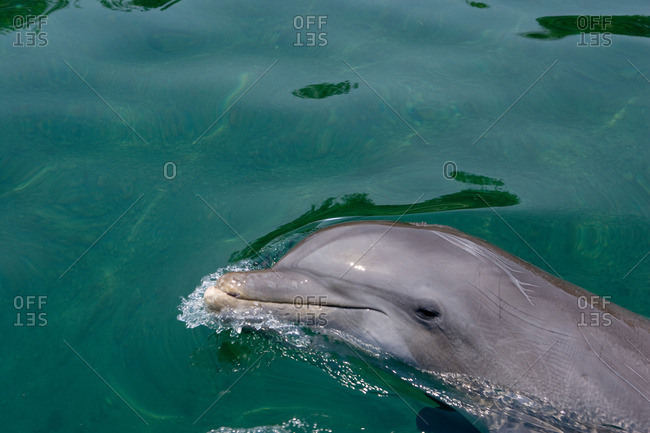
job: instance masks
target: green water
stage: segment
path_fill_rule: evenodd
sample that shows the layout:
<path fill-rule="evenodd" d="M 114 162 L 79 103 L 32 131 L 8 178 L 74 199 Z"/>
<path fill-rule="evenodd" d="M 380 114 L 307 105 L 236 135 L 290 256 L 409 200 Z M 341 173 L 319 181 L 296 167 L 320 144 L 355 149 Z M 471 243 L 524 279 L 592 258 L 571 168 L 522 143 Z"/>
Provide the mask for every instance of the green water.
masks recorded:
<path fill-rule="evenodd" d="M 224 350 L 207 327 L 188 328 L 177 318 L 179 305 L 207 275 L 225 266 L 254 240 L 270 241 L 269 235 L 295 222 L 330 199 L 358 193 L 372 203 L 339 208 L 359 215 L 397 218 L 412 202 L 428 202 L 401 220 L 446 224 L 483 238 L 547 270 L 638 313 L 650 316 L 650 242 L 650 61 L 646 2 L 596 2 L 583 9 L 565 2 L 367 2 L 105 1 L 52 2 L 44 1 L 0 2 L 0 291 L 2 295 L 2 430 L 12 432 L 204 432 L 221 427 L 285 426 L 287 430 L 378 431 L 415 432 L 415 412 L 431 403 L 406 384 L 394 382 L 391 389 L 360 361 L 350 367 L 350 375 L 337 378 L 320 363 L 279 354 L 257 359 L 267 342 L 255 337 L 228 340 Z M 570 16 L 612 16 L 611 35 L 595 20 L 585 32 L 571 27 Z M 295 29 L 296 16 L 328 16 L 322 28 Z M 476 200 L 476 191 L 509 199 L 491 210 Z M 47 21 L 24 28 L 20 17 L 44 14 Z M 300 89 L 319 89 L 318 98 L 295 96 Z M 316 34 L 315 46 L 307 46 L 310 31 Z M 451 180 L 449 161 L 460 176 Z"/>

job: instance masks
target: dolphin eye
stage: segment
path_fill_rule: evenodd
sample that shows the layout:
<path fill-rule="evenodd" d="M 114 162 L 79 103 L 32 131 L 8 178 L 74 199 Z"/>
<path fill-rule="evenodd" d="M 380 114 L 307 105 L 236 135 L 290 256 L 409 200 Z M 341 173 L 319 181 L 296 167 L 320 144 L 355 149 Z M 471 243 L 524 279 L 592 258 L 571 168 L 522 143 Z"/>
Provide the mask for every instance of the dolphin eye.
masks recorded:
<path fill-rule="evenodd" d="M 415 312 L 416 316 L 420 319 L 426 321 L 430 321 L 440 316 L 440 310 L 434 306 L 422 306 L 417 308 Z"/>

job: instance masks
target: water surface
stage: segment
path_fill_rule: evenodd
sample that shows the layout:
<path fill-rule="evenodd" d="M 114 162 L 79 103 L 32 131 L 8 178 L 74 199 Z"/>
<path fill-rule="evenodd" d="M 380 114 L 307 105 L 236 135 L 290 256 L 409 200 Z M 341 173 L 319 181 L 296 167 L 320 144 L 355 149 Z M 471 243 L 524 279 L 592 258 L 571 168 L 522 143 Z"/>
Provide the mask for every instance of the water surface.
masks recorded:
<path fill-rule="evenodd" d="M 650 250 L 649 43 L 645 2 L 595 2 L 584 8 L 558 1 L 525 4 L 507 1 L 367 2 L 90 1 L 29 1 L 0 3 L 0 222 L 0 287 L 3 297 L 3 361 L 1 402 L 7 431 L 55 432 L 162 431 L 205 432 L 223 427 L 279 426 L 288 431 L 416 431 L 414 412 L 430 403 L 407 384 L 394 383 L 392 392 L 360 360 L 342 380 L 316 360 L 280 354 L 259 360 L 254 356 L 270 343 L 258 336 L 243 338 L 231 356 L 219 356 L 213 329 L 203 326 L 188 329 L 177 317 L 182 297 L 188 297 L 205 277 L 228 265 L 247 245 L 294 221 L 331 198 L 363 193 L 380 210 L 459 194 L 467 189 L 517 197 L 503 207 L 457 206 L 406 215 L 401 220 L 445 224 L 483 238 L 547 270 L 638 313 L 650 316 Z M 612 16 L 612 27 L 575 29 L 567 17 Z M 298 29 L 296 17 L 327 17 L 321 29 Z M 297 97 L 295 91 L 321 85 L 325 97 Z M 310 31 L 323 37 L 327 45 L 307 46 Z M 31 16 L 46 15 L 41 25 L 25 26 Z M 450 180 L 448 161 L 465 177 Z M 348 371 L 338 360 L 331 371 Z"/>

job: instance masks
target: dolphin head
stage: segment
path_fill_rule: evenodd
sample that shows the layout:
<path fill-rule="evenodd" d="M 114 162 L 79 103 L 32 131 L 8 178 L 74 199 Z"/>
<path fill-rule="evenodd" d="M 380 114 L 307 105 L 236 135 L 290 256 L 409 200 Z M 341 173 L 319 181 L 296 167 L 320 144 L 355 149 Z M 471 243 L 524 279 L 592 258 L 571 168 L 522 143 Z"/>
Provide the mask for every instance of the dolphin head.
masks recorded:
<path fill-rule="evenodd" d="M 581 420 L 586 407 L 590 412 L 583 416 L 598 425 L 624 425 L 622 419 L 636 420 L 639 426 L 647 426 L 647 357 L 650 322 L 621 308 L 592 307 L 588 312 L 610 314 L 612 326 L 580 327 L 580 321 L 585 312 L 577 301 L 593 294 L 557 278 L 485 242 L 444 226 L 420 226 L 375 221 L 338 224 L 321 230 L 304 239 L 269 270 L 227 273 L 203 294 L 206 305 L 212 311 L 261 309 L 284 320 L 296 322 L 326 333 L 331 332 L 349 342 L 370 350 L 375 349 L 452 382 L 458 377 L 462 392 L 465 388 L 463 378 L 474 378 L 493 395 L 513 392 L 545 406 L 551 402 Z M 511 408 L 521 410 L 520 400 L 515 398 Z M 557 418 L 543 418 L 556 425 Z M 592 414 L 614 414 L 595 418 Z"/>
<path fill-rule="evenodd" d="M 484 364 L 488 362 L 483 353 L 486 328 L 482 322 L 494 311 L 486 312 L 485 297 L 481 295 L 481 284 L 504 280 L 504 271 L 477 256 L 480 247 L 456 235 L 454 230 L 440 226 L 417 226 L 384 222 L 359 222 L 335 225 L 319 231 L 300 242 L 272 268 L 259 271 L 226 273 L 205 292 L 204 299 L 208 308 L 216 312 L 226 308 L 236 311 L 259 307 L 281 318 L 324 331 L 336 331 L 415 366 L 433 370 L 453 372 L 467 370 L 462 363 Z M 519 303 L 525 303 L 525 294 L 515 287 L 510 295 Z"/>

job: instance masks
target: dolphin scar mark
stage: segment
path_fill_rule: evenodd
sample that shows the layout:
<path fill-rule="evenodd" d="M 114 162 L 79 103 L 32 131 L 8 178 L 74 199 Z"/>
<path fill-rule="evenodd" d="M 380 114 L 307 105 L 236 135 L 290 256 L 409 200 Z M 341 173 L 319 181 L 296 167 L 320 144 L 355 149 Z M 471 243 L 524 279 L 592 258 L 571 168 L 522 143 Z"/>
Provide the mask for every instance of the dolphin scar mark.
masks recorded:
<path fill-rule="evenodd" d="M 557 339 L 530 365 L 508 388 L 509 391 L 523 376 L 525 376 L 550 350 L 561 340 Z"/>
<path fill-rule="evenodd" d="M 469 283 L 474 287 L 487 299 L 485 300 L 491 303 L 484 302 L 481 306 L 490 309 L 493 313 L 497 315 L 500 321 L 502 316 L 501 315 L 502 307 L 500 303 L 499 304 L 490 298 L 483 289 L 473 283 Z M 477 299 L 483 299 L 481 296 L 471 295 Z"/>
<path fill-rule="evenodd" d="M 646 362 L 650 363 L 650 361 L 636 346 L 625 337 L 624 338 L 639 354 Z"/>
<path fill-rule="evenodd" d="M 501 311 L 506 312 L 511 316 L 512 316 L 535 328 L 540 329 L 547 332 L 565 337 L 572 337 L 571 335 L 561 332 L 549 329 L 535 324 L 535 323 L 531 320 L 535 318 L 528 319 L 522 316 L 514 314 L 503 308 L 503 305 L 510 307 L 511 310 L 521 313 L 527 316 L 528 314 L 522 311 L 500 298 L 498 303 L 484 291 L 482 289 L 471 282 L 468 283 L 479 291 L 479 292 L 485 296 L 485 299 L 495 305 L 499 305 L 499 313 L 494 309 L 495 314 L 499 314 Z M 504 316 L 499 315 L 499 319 L 511 323 L 515 324 L 509 320 Z"/>
<path fill-rule="evenodd" d="M 497 334 L 500 340 L 501 330 L 501 324 L 503 309 L 503 301 L 501 295 L 501 279 L 499 279 L 498 289 L 497 296 L 499 301 L 498 306 L 499 310 L 498 313 L 498 329 Z"/>
<path fill-rule="evenodd" d="M 648 381 L 635 370 L 633 368 L 626 364 L 623 364 L 627 367 L 638 376 L 639 376 L 640 379 L 647 383 Z"/>
<path fill-rule="evenodd" d="M 611 371 L 619 378 L 623 381 L 647 401 L 650 403 L 650 399 L 637 388 L 610 366 L 594 349 L 584 333 L 581 326 L 576 321 L 576 325 L 578 328 L 589 348 L 600 361 Z"/>
<path fill-rule="evenodd" d="M 457 353 L 458 350 L 459 349 L 450 344 L 453 350 L 451 354 L 447 359 L 446 362 L 451 363 L 455 357 Z"/>
<path fill-rule="evenodd" d="M 496 267 L 506 274 L 514 285 L 516 286 L 530 304 L 535 306 L 527 293 L 533 291 L 522 286 L 526 285 L 534 287 L 538 287 L 537 285 L 520 281 L 513 273 L 521 273 L 522 271 L 515 269 L 509 265 L 505 260 L 495 253 L 486 248 L 475 245 L 469 241 L 453 235 L 434 231 L 434 233 L 457 247 L 482 260 Z"/>

